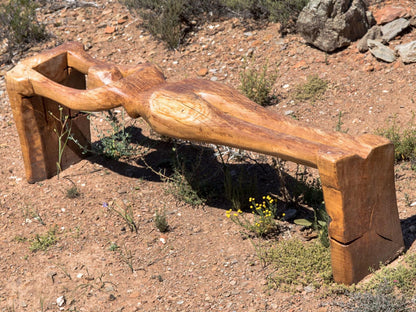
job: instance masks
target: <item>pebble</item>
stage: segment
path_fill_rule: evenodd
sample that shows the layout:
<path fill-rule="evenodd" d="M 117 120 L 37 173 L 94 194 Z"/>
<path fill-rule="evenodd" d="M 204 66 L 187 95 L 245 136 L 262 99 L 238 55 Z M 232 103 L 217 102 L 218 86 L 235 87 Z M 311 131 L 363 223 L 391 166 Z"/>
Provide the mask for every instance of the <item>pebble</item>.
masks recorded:
<path fill-rule="evenodd" d="M 287 115 L 291 115 L 295 112 L 292 110 L 288 110 L 284 112 L 284 115 L 289 116 Z"/>
<path fill-rule="evenodd" d="M 58 307 L 61 307 L 65 305 L 66 300 L 64 296 L 61 296 L 56 299 L 56 300 Z"/>

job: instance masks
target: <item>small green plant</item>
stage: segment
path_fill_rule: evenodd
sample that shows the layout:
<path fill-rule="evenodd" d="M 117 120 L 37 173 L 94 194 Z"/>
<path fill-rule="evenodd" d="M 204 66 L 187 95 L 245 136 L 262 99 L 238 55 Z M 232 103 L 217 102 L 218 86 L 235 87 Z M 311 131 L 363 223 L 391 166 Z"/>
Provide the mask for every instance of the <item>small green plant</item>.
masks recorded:
<path fill-rule="evenodd" d="M 391 126 L 386 129 L 377 129 L 376 133 L 383 136 L 387 138 L 394 144 L 395 150 L 395 155 L 396 161 L 403 161 L 411 160 L 412 164 L 416 164 L 416 127 L 414 121 L 415 115 L 414 113 L 408 127 L 403 130 L 401 130 L 397 124 L 397 116 L 394 116 Z"/>
<path fill-rule="evenodd" d="M 226 217 L 231 219 L 235 223 L 239 225 L 251 233 L 258 237 L 267 237 L 278 234 L 280 232 L 280 228 L 275 220 L 276 204 L 275 200 L 268 195 L 263 197 L 262 203 L 256 203 L 255 198 L 249 198 L 250 208 L 253 215 L 253 220 L 246 217 L 242 210 L 238 210 L 234 213 L 232 209 L 226 211 Z"/>
<path fill-rule="evenodd" d="M 27 240 L 27 238 L 23 236 L 17 235 L 13 238 L 13 241 L 20 243 L 26 242 Z"/>
<path fill-rule="evenodd" d="M 335 127 L 335 131 L 339 132 L 346 133 L 350 130 L 348 129 L 342 129 L 342 127 L 344 123 L 342 122 L 342 118 L 343 114 L 341 110 L 338 115 L 338 119 L 337 123 Z"/>
<path fill-rule="evenodd" d="M 42 235 L 36 234 L 36 236 L 31 241 L 30 247 L 29 248 L 32 252 L 39 251 L 39 250 L 46 251 L 48 248 L 57 243 L 57 239 L 56 235 L 57 229 L 58 228 L 54 227 L 50 229 L 49 228 L 48 232 Z"/>
<path fill-rule="evenodd" d="M 14 53 L 21 51 L 36 42 L 41 41 L 47 38 L 47 34 L 45 30 L 45 26 L 38 21 L 36 15 L 36 9 L 38 5 L 36 1 L 28 0 L 11 0 L 6 4 L 0 4 L 0 42 L 6 39 L 8 55 L 2 55 L 5 57 L 4 61 L 10 61 Z"/>
<path fill-rule="evenodd" d="M 240 74 L 240 83 L 241 81 L 240 89 L 249 99 L 263 106 L 266 106 L 270 104 L 274 98 L 271 94 L 274 83 L 277 77 L 277 73 L 269 73 L 267 62 L 260 71 L 254 68 L 249 68 L 246 63 L 243 70 Z"/>
<path fill-rule="evenodd" d="M 328 82 L 322 79 L 317 75 L 312 75 L 307 77 L 306 83 L 300 84 L 296 87 L 293 95 L 293 99 L 297 101 L 308 101 L 310 100 L 313 104 L 317 100 L 321 98 L 327 89 L 328 85 Z"/>
<path fill-rule="evenodd" d="M 109 210 L 114 212 L 122 218 L 126 223 L 131 232 L 135 232 L 136 233 L 138 232 L 138 228 L 135 222 L 133 212 L 131 206 L 129 205 L 122 209 L 115 203 L 113 204 L 117 206 L 117 208 L 114 208 L 112 204 L 104 203 L 103 202 L 103 207 L 108 209 Z"/>
<path fill-rule="evenodd" d="M 74 184 L 72 187 L 71 185 L 71 187 L 67 189 L 66 193 L 66 197 L 72 199 L 76 198 L 80 196 L 80 193 L 78 189 Z"/>
<path fill-rule="evenodd" d="M 167 222 L 166 212 L 164 208 L 161 212 L 161 210 L 157 209 L 155 213 L 155 217 L 154 222 L 157 229 L 162 233 L 164 233 L 168 231 L 169 229 L 168 220 Z"/>
<path fill-rule="evenodd" d="M 275 270 L 273 275 L 269 277 L 269 283 L 270 287 L 276 287 L 283 290 L 290 291 L 294 291 L 297 285 L 306 286 L 311 286 L 318 288 L 325 284 L 329 284 L 332 280 L 332 273 L 330 255 L 329 249 L 318 243 L 314 242 L 302 242 L 296 239 L 281 240 L 269 248 L 264 247 L 257 249 L 258 255 L 265 265 L 271 265 Z"/>
<path fill-rule="evenodd" d="M 40 214 L 37 209 L 35 209 L 30 206 L 24 206 L 23 209 L 23 214 L 26 220 L 30 220 L 31 217 L 42 225 L 46 225 L 46 224 Z M 26 221 L 29 222 L 31 221 Z"/>
<path fill-rule="evenodd" d="M 109 248 L 110 251 L 115 251 L 119 249 L 120 248 L 115 242 L 111 242 Z"/>

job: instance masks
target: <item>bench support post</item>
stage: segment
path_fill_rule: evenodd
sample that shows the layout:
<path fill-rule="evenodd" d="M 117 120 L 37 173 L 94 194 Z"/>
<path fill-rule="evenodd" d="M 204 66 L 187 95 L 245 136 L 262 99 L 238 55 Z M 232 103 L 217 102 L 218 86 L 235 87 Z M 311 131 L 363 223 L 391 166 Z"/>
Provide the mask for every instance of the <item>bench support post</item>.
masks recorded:
<path fill-rule="evenodd" d="M 323 153 L 319 156 L 318 167 L 322 184 L 326 209 L 331 219 L 329 230 L 333 276 L 335 281 L 347 284 L 356 283 L 370 273 L 370 269 L 377 269 L 381 263 L 391 261 L 402 251 L 404 246 L 396 201 L 394 182 L 394 146 L 375 136 L 366 135 L 359 138 L 374 145 L 366 159 L 354 155 L 345 157 L 337 155 L 334 159 L 331 154 Z"/>

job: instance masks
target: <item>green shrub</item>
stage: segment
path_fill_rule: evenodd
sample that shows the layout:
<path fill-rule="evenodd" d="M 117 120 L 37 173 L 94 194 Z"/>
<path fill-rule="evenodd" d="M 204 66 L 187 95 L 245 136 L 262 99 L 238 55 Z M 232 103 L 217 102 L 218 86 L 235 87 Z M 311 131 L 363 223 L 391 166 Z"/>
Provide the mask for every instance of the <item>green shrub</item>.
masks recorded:
<path fill-rule="evenodd" d="M 284 290 L 293 290 L 297 285 L 306 286 L 312 286 L 318 288 L 325 284 L 329 284 L 332 279 L 332 273 L 330 255 L 329 249 L 316 242 L 304 243 L 297 239 L 281 240 L 271 248 L 264 248 L 258 249 L 259 257 L 265 264 L 270 266 L 275 269 L 275 273 L 270 278 L 270 287 L 274 286 Z"/>
<path fill-rule="evenodd" d="M 36 17 L 36 11 L 37 5 L 36 1 L 28 0 L 10 0 L 9 3 L 0 5 L 0 43 L 6 38 L 7 44 L 8 55 L 2 57 L 6 57 L 5 61 L 10 61 L 14 53 L 21 51 L 36 42 L 43 40 L 47 38 L 47 34 L 45 30 L 45 26 L 38 21 Z"/>
<path fill-rule="evenodd" d="M 245 66 L 244 70 L 240 75 L 240 82 L 241 80 L 240 90 L 251 100 L 263 106 L 269 105 L 272 101 L 273 97 L 271 94 L 274 83 L 277 77 L 277 73 L 269 73 L 268 68 L 267 62 L 260 71 L 254 68 L 250 68 L 247 66 Z"/>
<path fill-rule="evenodd" d="M 328 86 L 328 82 L 322 79 L 317 75 L 312 75 L 307 77 L 307 81 L 304 83 L 297 86 L 294 93 L 293 98 L 298 101 L 306 101 L 310 100 L 312 103 L 321 98 L 325 92 Z"/>
<path fill-rule="evenodd" d="M 376 133 L 383 136 L 387 138 L 394 144 L 395 150 L 395 157 L 396 161 L 409 160 L 416 163 L 416 130 L 414 125 L 413 116 L 409 126 L 402 130 L 398 126 L 396 120 L 397 116 L 394 116 L 393 121 L 391 126 L 386 129 L 377 129 Z"/>

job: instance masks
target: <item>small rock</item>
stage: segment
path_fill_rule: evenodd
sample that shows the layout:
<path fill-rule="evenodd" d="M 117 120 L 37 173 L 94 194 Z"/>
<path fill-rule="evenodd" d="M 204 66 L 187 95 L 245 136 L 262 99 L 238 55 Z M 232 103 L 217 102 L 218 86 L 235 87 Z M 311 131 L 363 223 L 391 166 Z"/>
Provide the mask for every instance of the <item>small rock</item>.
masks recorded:
<path fill-rule="evenodd" d="M 396 54 L 400 55 L 400 56 L 403 62 L 407 64 L 416 62 L 416 41 L 413 41 L 408 43 L 399 45 L 395 47 Z"/>
<path fill-rule="evenodd" d="M 304 292 L 307 294 L 312 292 L 316 289 L 315 288 L 313 285 L 309 285 L 305 287 L 304 288 Z"/>
<path fill-rule="evenodd" d="M 416 206 L 416 201 L 412 203 L 409 205 L 412 207 Z"/>
<path fill-rule="evenodd" d="M 117 299 L 116 298 L 113 294 L 110 294 L 108 299 L 109 301 L 113 301 Z"/>
<path fill-rule="evenodd" d="M 217 81 L 218 79 L 218 77 L 214 76 L 213 77 L 212 76 L 210 80 L 213 81 Z"/>
<path fill-rule="evenodd" d="M 122 18 L 121 18 L 117 21 L 118 25 L 119 23 L 120 25 L 125 23 L 126 21 L 127 23 L 128 17 L 124 17 Z"/>
<path fill-rule="evenodd" d="M 395 61 L 396 57 L 393 50 L 392 50 L 386 46 L 384 46 L 381 42 L 374 40 L 370 40 L 370 38 L 367 42 L 369 48 L 372 55 L 378 59 L 386 62 L 391 63 Z"/>
<path fill-rule="evenodd" d="M 106 35 L 107 34 L 113 34 L 115 31 L 115 27 L 111 26 L 107 26 L 104 31 Z"/>
<path fill-rule="evenodd" d="M 66 300 L 64 296 L 61 296 L 56 299 L 56 300 L 58 307 L 61 307 L 65 305 Z"/>
<path fill-rule="evenodd" d="M 208 68 L 202 68 L 197 71 L 197 75 L 202 77 L 207 75 L 208 73 Z"/>
<path fill-rule="evenodd" d="M 381 29 L 382 34 L 383 34 L 382 38 L 388 42 L 394 38 L 400 33 L 408 27 L 410 26 L 410 22 L 404 18 L 400 18 L 382 26 Z"/>
<path fill-rule="evenodd" d="M 284 116 L 285 114 L 286 116 L 294 114 L 294 111 L 292 110 L 288 110 L 284 112 Z"/>

